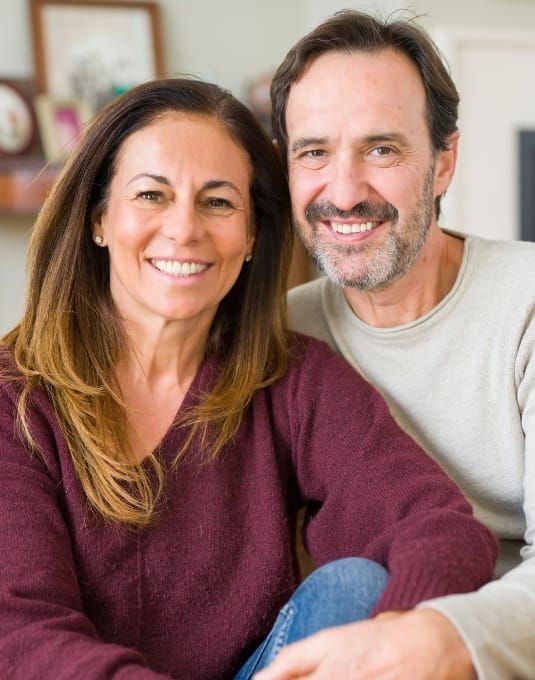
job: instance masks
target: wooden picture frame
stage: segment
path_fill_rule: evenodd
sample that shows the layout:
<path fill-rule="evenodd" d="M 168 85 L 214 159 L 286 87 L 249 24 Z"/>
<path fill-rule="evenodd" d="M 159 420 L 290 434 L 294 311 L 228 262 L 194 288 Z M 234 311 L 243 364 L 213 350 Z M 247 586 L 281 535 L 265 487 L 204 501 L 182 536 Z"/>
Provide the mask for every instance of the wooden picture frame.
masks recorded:
<path fill-rule="evenodd" d="M 120 93 L 140 83 L 162 75 L 164 71 L 160 33 L 160 21 L 159 6 L 156 2 L 122 2 L 110 0 L 31 0 L 31 18 L 37 91 L 62 100 L 84 99 L 94 113 L 99 110 Z"/>
<path fill-rule="evenodd" d="M 46 159 L 52 163 L 61 163 L 78 141 L 82 133 L 85 124 L 89 121 L 91 114 L 89 107 L 83 99 L 57 99 L 41 93 L 35 97 L 35 106 L 42 143 Z"/>

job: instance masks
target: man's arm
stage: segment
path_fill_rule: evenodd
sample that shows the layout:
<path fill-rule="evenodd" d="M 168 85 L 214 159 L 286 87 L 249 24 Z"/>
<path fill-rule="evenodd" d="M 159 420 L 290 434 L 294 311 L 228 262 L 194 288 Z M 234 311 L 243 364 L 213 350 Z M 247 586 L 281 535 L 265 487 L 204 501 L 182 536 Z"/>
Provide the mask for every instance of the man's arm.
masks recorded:
<path fill-rule="evenodd" d="M 455 627 L 471 655 L 479 680 L 501 680 L 528 679 L 534 677 L 535 667 L 535 646 L 533 642 L 533 631 L 535 631 L 535 558 L 530 558 L 498 580 L 483 586 L 478 592 L 461 595 L 452 595 L 420 604 L 421 611 L 433 610 L 444 615 Z"/>
<path fill-rule="evenodd" d="M 268 668 L 254 676 L 256 680 L 331 680 L 336 677 L 345 680 L 386 680 L 393 677 L 414 680 L 475 680 L 476 676 L 469 654 L 453 626 L 440 613 L 425 609 L 401 613 L 384 613 L 371 620 L 325 630 L 317 634 L 283 649 Z"/>

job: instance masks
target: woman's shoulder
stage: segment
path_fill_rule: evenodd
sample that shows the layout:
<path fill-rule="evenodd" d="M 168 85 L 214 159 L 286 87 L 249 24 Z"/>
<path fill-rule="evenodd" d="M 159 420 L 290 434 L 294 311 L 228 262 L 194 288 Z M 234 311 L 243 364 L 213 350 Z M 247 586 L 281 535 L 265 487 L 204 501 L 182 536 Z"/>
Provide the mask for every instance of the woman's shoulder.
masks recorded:
<path fill-rule="evenodd" d="M 0 341 L 0 368 L 8 367 L 10 364 L 15 367 L 15 361 L 13 351 L 11 347 L 4 343 Z"/>
<path fill-rule="evenodd" d="M 290 349 L 290 359 L 288 373 L 289 378 L 299 375 L 301 379 L 308 379 L 324 385 L 343 385 L 348 384 L 361 388 L 369 383 L 342 357 L 327 343 L 311 336 L 292 330 L 288 335 L 288 341 Z"/>
<path fill-rule="evenodd" d="M 15 418 L 15 413 L 22 393 L 27 383 L 27 379 L 18 366 L 12 348 L 0 343 L 0 403 L 3 414 L 12 413 L 12 417 Z M 26 412 L 30 421 L 56 422 L 55 413 L 50 399 L 46 390 L 37 384 L 30 389 L 25 402 Z M 13 409 L 9 408 L 6 404 L 13 404 Z"/>
<path fill-rule="evenodd" d="M 33 466 L 37 471 L 57 480 L 61 477 L 60 465 L 56 453 L 63 445 L 63 438 L 52 402 L 46 390 L 38 386 L 32 388 L 21 403 L 21 396 L 27 380 L 17 366 L 13 351 L 10 347 L 0 344 L 0 446 L 2 450 L 2 466 L 14 465 Z M 21 428 L 20 415 L 21 404 L 24 409 L 25 419 L 34 444 L 29 441 Z"/>
<path fill-rule="evenodd" d="M 287 340 L 289 349 L 290 367 L 302 363 L 306 364 L 314 361 L 323 356 L 328 359 L 336 355 L 335 353 L 327 343 L 312 336 L 298 331 L 290 330 L 287 335 Z"/>
<path fill-rule="evenodd" d="M 24 379 L 21 372 L 17 366 L 14 354 L 12 348 L 4 344 L 0 343 L 0 389 L 3 394 L 10 394 L 19 393 L 24 383 Z"/>

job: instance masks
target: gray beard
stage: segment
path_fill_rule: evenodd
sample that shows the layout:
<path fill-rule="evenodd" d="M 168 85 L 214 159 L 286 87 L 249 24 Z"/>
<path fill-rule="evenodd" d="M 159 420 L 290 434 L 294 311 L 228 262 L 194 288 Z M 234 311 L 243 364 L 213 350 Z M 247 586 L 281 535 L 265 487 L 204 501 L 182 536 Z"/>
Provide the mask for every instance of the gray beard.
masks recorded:
<path fill-rule="evenodd" d="M 296 228 L 310 255 L 317 265 L 320 271 L 341 287 L 363 290 L 380 290 L 389 286 L 391 282 L 407 273 L 425 243 L 434 214 L 434 197 L 433 193 L 434 163 L 424 181 L 421 198 L 408 218 L 406 228 L 401 232 L 394 230 L 399 221 L 393 221 L 386 242 L 371 257 L 364 271 L 351 275 L 347 274 L 347 260 L 360 255 L 366 257 L 368 252 L 373 253 L 374 249 L 373 244 L 341 244 L 325 243 L 312 224 L 313 233 L 311 241 L 306 242 L 301 225 L 295 220 Z"/>

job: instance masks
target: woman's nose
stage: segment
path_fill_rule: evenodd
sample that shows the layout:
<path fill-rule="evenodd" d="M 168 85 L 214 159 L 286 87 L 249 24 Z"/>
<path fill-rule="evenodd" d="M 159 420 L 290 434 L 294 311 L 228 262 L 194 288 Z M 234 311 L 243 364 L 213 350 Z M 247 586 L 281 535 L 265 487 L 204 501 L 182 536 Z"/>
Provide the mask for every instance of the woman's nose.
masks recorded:
<path fill-rule="evenodd" d="M 179 243 L 187 243 L 199 240 L 203 234 L 202 220 L 196 209 L 195 202 L 187 200 L 176 200 L 165 213 L 162 230 L 166 237 Z"/>

